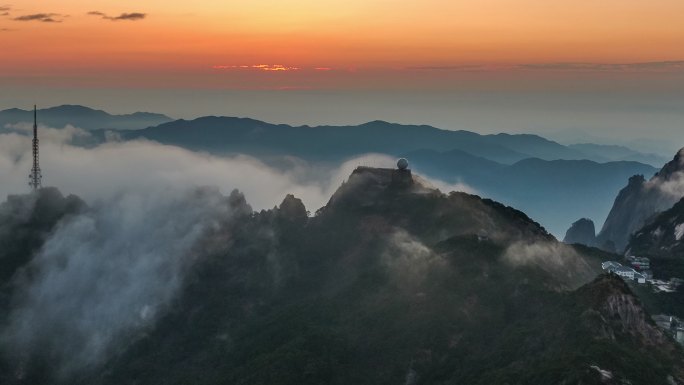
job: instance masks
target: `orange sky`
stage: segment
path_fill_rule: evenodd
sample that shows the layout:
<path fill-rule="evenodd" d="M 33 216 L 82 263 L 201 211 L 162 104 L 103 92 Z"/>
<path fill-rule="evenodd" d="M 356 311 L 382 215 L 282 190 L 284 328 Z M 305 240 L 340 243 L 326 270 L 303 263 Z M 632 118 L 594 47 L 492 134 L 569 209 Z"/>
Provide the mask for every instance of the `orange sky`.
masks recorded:
<path fill-rule="evenodd" d="M 91 86 L 138 84 L 152 87 L 175 86 L 278 87 L 348 86 L 349 73 L 367 72 L 367 77 L 356 77 L 359 87 L 370 79 L 384 78 L 370 75 L 402 72 L 415 73 L 410 67 L 448 67 L 429 76 L 436 79 L 459 66 L 477 64 L 477 70 L 508 69 L 518 64 L 571 62 L 594 63 L 626 63 L 674 61 L 684 59 L 684 0 L 476 0 L 428 0 L 414 1 L 382 0 L 198 1 L 124 0 L 86 1 L 80 0 L 40 1 L 15 0 L 7 4 L 0 3 L 0 18 L 0 82 L 39 82 Z M 254 68 L 231 67 L 258 64 L 297 67 L 296 74 L 286 74 Z M 87 15 L 94 10 L 112 19 L 126 13 L 145 13 L 145 18 L 134 21 L 105 19 L 100 15 Z M 56 22 L 22 21 L 15 19 L 43 13 Z M 327 67 L 333 71 L 315 71 L 315 67 Z"/>

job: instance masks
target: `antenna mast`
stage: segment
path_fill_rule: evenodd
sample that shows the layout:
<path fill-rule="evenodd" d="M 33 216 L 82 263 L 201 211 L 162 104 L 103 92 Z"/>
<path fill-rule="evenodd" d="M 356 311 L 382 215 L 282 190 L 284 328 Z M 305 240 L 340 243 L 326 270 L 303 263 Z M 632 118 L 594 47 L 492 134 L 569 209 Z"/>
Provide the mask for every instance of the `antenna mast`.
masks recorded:
<path fill-rule="evenodd" d="M 32 143 L 33 157 L 33 166 L 30 173 L 29 178 L 29 186 L 35 191 L 41 188 L 42 184 L 42 176 L 39 164 L 39 144 L 37 126 L 37 114 L 36 107 L 34 104 L 34 114 L 33 137 Z"/>

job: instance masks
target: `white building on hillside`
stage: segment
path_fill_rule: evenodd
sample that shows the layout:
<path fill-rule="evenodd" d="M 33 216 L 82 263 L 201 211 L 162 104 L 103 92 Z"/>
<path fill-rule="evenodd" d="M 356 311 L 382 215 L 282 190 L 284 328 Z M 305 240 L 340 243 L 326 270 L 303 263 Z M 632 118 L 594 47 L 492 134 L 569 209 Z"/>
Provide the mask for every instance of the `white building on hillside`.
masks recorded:
<path fill-rule="evenodd" d="M 612 261 L 607 261 L 602 263 L 602 269 L 613 273 L 618 275 L 626 279 L 637 280 L 638 283 L 646 283 L 646 277 L 632 268 L 624 266 L 618 262 Z"/>
<path fill-rule="evenodd" d="M 626 278 L 634 280 L 635 278 L 636 271 L 634 269 L 623 266 L 619 266 L 617 267 L 613 267 L 608 269 L 608 271 L 612 271 L 613 273 L 618 275 L 624 278 Z"/>

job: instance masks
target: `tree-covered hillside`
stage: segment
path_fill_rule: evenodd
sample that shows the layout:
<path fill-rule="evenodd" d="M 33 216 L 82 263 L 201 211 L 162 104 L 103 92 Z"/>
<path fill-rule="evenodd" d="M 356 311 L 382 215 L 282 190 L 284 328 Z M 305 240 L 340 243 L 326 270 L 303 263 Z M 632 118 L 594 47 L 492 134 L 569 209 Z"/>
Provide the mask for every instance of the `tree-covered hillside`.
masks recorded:
<path fill-rule="evenodd" d="M 206 229 L 189 252 L 194 256 L 183 277 L 182 288 L 150 327 L 130 331 L 126 341 L 117 341 L 106 359 L 98 364 L 65 370 L 52 360 L 56 353 L 37 348 L 20 360 L 4 349 L 2 380 L 9 384 L 63 383 L 102 384 L 435 384 L 456 383 L 479 384 L 595 384 L 606 383 L 665 384 L 684 381 L 681 349 L 655 326 L 621 278 L 599 275 L 601 261 L 611 255 L 591 249 L 563 245 L 520 211 L 466 193 L 441 194 L 405 170 L 359 168 L 314 216 L 309 217 L 302 202 L 289 195 L 278 208 L 254 213 L 239 193 L 216 200 L 232 213 Z M 205 192 L 201 200 L 206 201 L 219 192 Z"/>

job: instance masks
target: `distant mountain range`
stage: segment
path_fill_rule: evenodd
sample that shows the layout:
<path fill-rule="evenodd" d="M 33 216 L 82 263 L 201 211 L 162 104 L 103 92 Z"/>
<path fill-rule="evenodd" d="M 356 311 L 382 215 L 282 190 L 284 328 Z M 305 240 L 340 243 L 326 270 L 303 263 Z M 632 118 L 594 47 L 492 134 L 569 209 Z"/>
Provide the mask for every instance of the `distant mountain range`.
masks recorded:
<path fill-rule="evenodd" d="M 599 162 L 620 161 L 635 161 L 659 167 L 671 160 L 667 157 L 655 154 L 643 153 L 634 150 L 624 146 L 612 145 L 606 145 L 586 143 L 569 145 L 568 147 L 589 155 L 591 159 Z"/>
<path fill-rule="evenodd" d="M 92 131 L 94 135 L 104 141 L 104 130 L 140 130 L 140 132 L 127 133 L 125 137 L 132 138 L 144 137 L 164 143 L 220 154 L 235 152 L 251 152 L 255 154 L 282 154 L 299 156 L 304 159 L 340 159 L 361 153 L 374 152 L 393 154 L 422 149 L 441 151 L 459 149 L 481 157 L 505 164 L 511 164 L 526 158 L 537 158 L 546 160 L 567 159 L 586 159 L 598 162 L 621 161 L 634 161 L 659 166 L 667 160 L 660 155 L 642 153 L 623 146 L 602 145 L 586 143 L 565 146 L 537 135 L 525 134 L 504 134 L 484 135 L 462 130 L 456 131 L 446 130 L 424 125 L 404 125 L 379 121 L 375 121 L 355 126 L 294 126 L 273 124 L 247 118 L 221 117 L 203 117 L 192 120 L 175 120 L 163 114 L 145 112 L 117 115 L 79 105 L 63 105 L 38 110 L 39 123 L 60 129 L 68 124 Z M 32 110 L 13 108 L 0 111 L 0 130 L 17 123 L 32 123 Z"/>
<path fill-rule="evenodd" d="M 219 117 L 205 117 L 192 120 L 179 120 L 125 134 L 127 139 L 145 138 L 159 142 L 217 154 L 226 154 L 238 152 L 259 155 L 290 155 L 309 160 L 338 160 L 370 152 L 390 154 L 398 154 L 423 149 L 438 151 L 462 150 L 472 155 L 504 164 L 511 164 L 527 158 L 576 160 L 585 159 L 604 162 L 615 157 L 614 152 L 609 156 L 598 156 L 596 147 L 587 152 L 588 146 L 573 147 L 565 146 L 537 135 L 523 134 L 506 134 L 484 135 L 462 130 L 456 131 L 446 130 L 424 125 L 405 125 L 379 121 L 375 121 L 355 126 L 302 126 L 278 125 L 247 118 Z M 634 157 L 642 160 L 648 156 L 626 149 L 621 154 L 621 160 L 630 160 Z"/>
<path fill-rule="evenodd" d="M 617 162 L 599 163 L 588 160 L 545 160 L 534 158 L 525 159 L 510 165 L 501 164 L 457 150 L 442 153 L 430 150 L 421 150 L 404 154 L 411 162 L 412 168 L 425 175 L 452 183 L 461 182 L 475 189 L 479 194 L 500 201 L 524 211 L 529 215 L 544 224 L 547 229 L 558 236 L 562 236 L 570 224 L 581 216 L 589 217 L 601 222 L 607 215 L 613 199 L 626 179 L 635 174 L 652 175 L 657 170 L 650 166 L 636 162 Z"/>
<path fill-rule="evenodd" d="M 535 135 L 481 135 L 473 132 L 443 130 L 429 126 L 402 125 L 380 121 L 376 121 L 354 126 L 301 126 L 277 125 L 246 118 L 218 117 L 204 117 L 189 121 L 179 120 L 125 134 L 126 139 L 145 138 L 167 144 L 219 154 L 246 153 L 257 155 L 288 155 L 316 161 L 337 161 L 365 153 L 397 154 L 423 148 L 444 151 L 455 149 L 466 150 L 472 154 L 503 163 L 512 163 L 529 157 L 552 158 L 583 158 L 581 153 Z"/>
<path fill-rule="evenodd" d="M 56 128 L 62 128 L 67 125 L 72 125 L 86 130 L 107 129 L 114 129 L 133 130 L 153 126 L 172 121 L 172 119 L 164 115 L 146 112 L 137 112 L 132 114 L 118 115 L 113 115 L 103 111 L 77 105 L 64 105 L 37 110 L 40 124 Z M 26 122 L 33 123 L 33 111 L 14 108 L 0 111 L 0 131 L 8 125 Z"/>

